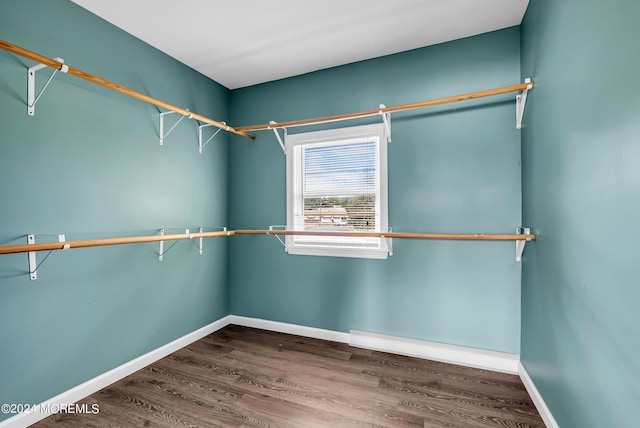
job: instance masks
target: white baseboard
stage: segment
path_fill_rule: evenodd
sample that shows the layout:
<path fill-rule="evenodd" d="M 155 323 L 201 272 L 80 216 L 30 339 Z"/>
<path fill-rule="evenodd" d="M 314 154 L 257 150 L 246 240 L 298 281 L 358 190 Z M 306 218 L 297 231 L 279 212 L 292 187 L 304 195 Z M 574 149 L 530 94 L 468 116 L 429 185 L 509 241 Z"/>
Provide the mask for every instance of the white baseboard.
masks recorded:
<path fill-rule="evenodd" d="M 507 353 L 433 342 L 352 330 L 351 331 L 351 346 L 432 360 L 511 374 L 518 374 L 518 355 Z"/>
<path fill-rule="evenodd" d="M 351 346 L 434 360 L 513 374 L 518 374 L 518 355 L 512 354 L 418 340 L 352 330 L 347 333 L 255 318 L 229 315 L 229 324 L 233 324 L 272 331 L 350 344 Z"/>
<path fill-rule="evenodd" d="M 346 343 L 350 343 L 350 334 L 346 333 L 286 323 L 255 318 L 246 317 L 234 315 L 229 315 L 229 324 L 234 324 L 242 326 L 262 329 L 271 331 L 284 333 L 325 340 Z"/>
<path fill-rule="evenodd" d="M 525 387 L 545 424 L 549 428 L 559 428 L 559 426 L 535 385 L 525 368 L 523 364 L 519 360 L 518 365 L 518 373 Z"/>
<path fill-rule="evenodd" d="M 46 409 L 74 403 L 94 393 L 176 351 L 230 324 L 228 315 L 218 320 L 141 356 L 81 384 L 40 404 Z M 0 423 L 0 428 L 22 428 L 27 427 L 43 419 L 52 413 L 34 412 L 32 413 L 20 413 Z"/>

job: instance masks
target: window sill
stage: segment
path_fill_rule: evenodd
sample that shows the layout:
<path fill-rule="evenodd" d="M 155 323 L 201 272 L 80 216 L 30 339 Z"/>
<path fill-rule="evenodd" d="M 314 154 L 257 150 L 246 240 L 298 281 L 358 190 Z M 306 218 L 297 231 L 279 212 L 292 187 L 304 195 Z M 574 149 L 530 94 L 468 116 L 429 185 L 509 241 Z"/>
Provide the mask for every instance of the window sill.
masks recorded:
<path fill-rule="evenodd" d="M 295 247 L 287 246 L 286 251 L 292 255 L 302 255 L 321 256 L 354 258 L 373 259 L 378 259 L 387 260 L 389 252 L 385 249 L 370 249 L 336 248 L 302 247 Z"/>

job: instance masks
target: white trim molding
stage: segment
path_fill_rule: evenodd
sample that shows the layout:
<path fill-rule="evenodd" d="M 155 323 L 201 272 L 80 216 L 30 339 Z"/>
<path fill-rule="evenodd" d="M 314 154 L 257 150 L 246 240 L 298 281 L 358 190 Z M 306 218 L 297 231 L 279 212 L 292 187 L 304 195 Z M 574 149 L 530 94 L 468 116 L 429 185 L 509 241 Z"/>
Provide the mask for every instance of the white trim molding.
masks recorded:
<path fill-rule="evenodd" d="M 72 404 L 108 386 L 145 367 L 190 344 L 228 325 L 229 315 L 218 320 L 130 361 L 89 380 L 42 403 L 41 407 L 45 409 L 55 408 L 64 405 Z M 10 418 L 0 422 L 0 428 L 22 428 L 27 427 L 51 415 L 53 413 L 41 412 L 27 412 L 18 414 Z"/>
<path fill-rule="evenodd" d="M 465 366 L 512 374 L 518 374 L 518 355 L 481 349 L 406 338 L 360 331 L 351 330 L 351 337 L 350 346 L 381 351 Z"/>
<path fill-rule="evenodd" d="M 233 315 L 228 316 L 229 324 L 255 328 L 277 332 L 296 335 L 313 338 L 343 343 L 350 343 L 350 334 L 346 333 L 323 329 L 262 319 Z"/>
<path fill-rule="evenodd" d="M 524 385 L 547 428 L 559 428 L 559 426 L 534 383 L 521 361 L 518 361 L 518 373 Z"/>
<path fill-rule="evenodd" d="M 518 355 L 467 347 L 439 343 L 354 330 L 347 333 L 268 320 L 233 315 L 227 317 L 230 324 L 314 338 L 349 344 L 351 346 L 439 361 L 512 374 L 518 374 Z"/>

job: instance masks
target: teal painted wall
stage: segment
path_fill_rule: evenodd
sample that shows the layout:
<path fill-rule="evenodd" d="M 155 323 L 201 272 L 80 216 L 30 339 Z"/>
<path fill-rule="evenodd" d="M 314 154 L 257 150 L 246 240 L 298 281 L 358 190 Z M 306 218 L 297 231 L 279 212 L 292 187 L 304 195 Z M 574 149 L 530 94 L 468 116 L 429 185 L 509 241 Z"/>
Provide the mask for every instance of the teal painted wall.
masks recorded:
<path fill-rule="evenodd" d="M 515 260 L 513 242 L 465 242 L 394 240 L 394 254 L 387 261 L 287 255 L 277 239 L 260 236 L 236 236 L 230 243 L 231 313 L 345 332 L 355 329 L 515 353 L 519 353 L 520 309 L 520 265 Z M 389 198 L 390 224 L 395 231 L 510 233 L 521 223 L 520 136 L 515 127 L 515 94 L 472 102 L 392 115 L 393 141 L 389 148 Z M 324 116 L 376 108 L 381 102 L 389 106 L 513 84 L 520 81 L 519 28 L 512 28 L 484 35 L 232 91 L 230 105 L 232 123 L 237 126 Z M 286 223 L 285 158 L 272 132 L 260 131 L 253 142 L 231 136 L 229 179 L 230 183 L 229 208 L 232 228 L 265 228 Z M 318 128 L 290 129 L 296 133 Z"/>
<path fill-rule="evenodd" d="M 638 303 L 640 299 L 640 269 L 635 241 L 640 211 L 640 139 L 640 99 L 634 83 L 640 63 L 638 52 L 640 41 L 637 19 L 640 14 L 640 2 L 629 0 L 608 3 L 595 0 L 569 1 L 532 0 L 522 25 L 522 75 L 534 77 L 536 85 L 527 103 L 522 140 L 523 200 L 523 221 L 534 228 L 538 238 L 526 251 L 523 266 L 521 359 L 561 428 L 624 427 L 639 426 L 634 410 L 640 402 L 640 344 Z"/>
<path fill-rule="evenodd" d="M 159 228 L 213 227 L 227 225 L 227 137 L 220 135 L 199 156 L 197 150 L 197 123 L 188 120 L 181 123 L 160 148 L 158 140 L 158 108 L 59 72 L 37 105 L 35 118 L 26 116 L 26 72 L 34 62 L 0 51 L 0 245 L 26 243 L 26 233 L 65 233 L 68 240 L 158 233 Z M 196 241 L 182 241 L 167 253 L 164 261 L 159 263 L 157 243 L 72 250 L 53 253 L 38 271 L 39 279 L 29 281 L 27 254 L 0 255 L 0 403 L 38 403 L 228 314 L 228 239 L 205 239 L 205 256 L 199 256 Z M 69 64 L 131 88 L 219 120 L 227 120 L 228 90 L 66 0 L 13 0 L 0 3 L 0 38 L 50 57 L 61 56 Z M 42 87 L 51 69 L 39 72 L 38 85 Z"/>

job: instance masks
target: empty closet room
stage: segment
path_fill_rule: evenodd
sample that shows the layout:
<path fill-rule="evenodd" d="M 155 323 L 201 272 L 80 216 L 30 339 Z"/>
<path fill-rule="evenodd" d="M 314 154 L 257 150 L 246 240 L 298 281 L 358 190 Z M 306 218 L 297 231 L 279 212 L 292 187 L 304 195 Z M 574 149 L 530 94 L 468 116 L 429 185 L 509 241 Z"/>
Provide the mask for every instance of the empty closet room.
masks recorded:
<path fill-rule="evenodd" d="M 434 0 L 294 2 L 290 1 L 0 0 L 0 427 L 213 426 L 634 427 L 640 395 L 639 265 L 633 241 L 640 217 L 640 99 L 637 88 L 640 3 L 634 1 Z"/>

